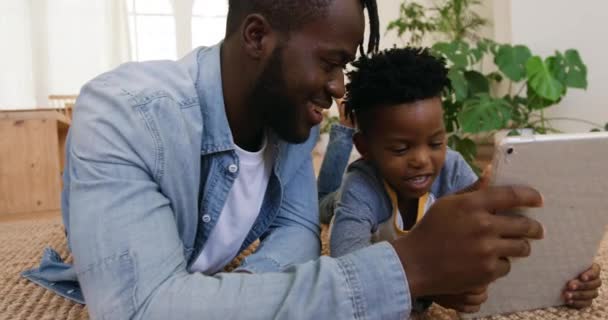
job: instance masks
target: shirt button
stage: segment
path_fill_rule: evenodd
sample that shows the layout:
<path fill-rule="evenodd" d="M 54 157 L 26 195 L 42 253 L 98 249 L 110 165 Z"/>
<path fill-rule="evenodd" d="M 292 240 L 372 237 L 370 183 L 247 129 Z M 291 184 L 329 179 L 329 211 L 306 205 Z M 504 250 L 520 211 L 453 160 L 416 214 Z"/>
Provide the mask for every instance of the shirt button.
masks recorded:
<path fill-rule="evenodd" d="M 210 215 L 206 214 L 204 216 L 203 214 L 202 220 L 204 223 L 208 223 L 212 220 L 211 219 Z"/>
<path fill-rule="evenodd" d="M 238 166 L 234 164 L 231 164 L 228 168 L 229 172 L 234 173 L 236 173 L 238 170 Z"/>

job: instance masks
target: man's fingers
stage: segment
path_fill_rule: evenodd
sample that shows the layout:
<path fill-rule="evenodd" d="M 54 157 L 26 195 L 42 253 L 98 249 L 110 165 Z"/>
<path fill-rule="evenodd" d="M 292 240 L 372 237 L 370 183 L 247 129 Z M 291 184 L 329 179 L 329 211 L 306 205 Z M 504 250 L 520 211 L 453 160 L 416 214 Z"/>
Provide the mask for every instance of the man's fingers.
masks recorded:
<path fill-rule="evenodd" d="M 475 290 L 481 293 L 472 293 L 449 295 L 444 295 L 435 297 L 435 302 L 439 304 L 444 307 L 454 309 L 458 311 L 467 313 L 471 313 L 479 311 L 479 306 L 486 301 L 488 297 L 485 286 L 482 288 L 476 288 Z"/>
<path fill-rule="evenodd" d="M 500 257 L 528 257 L 531 252 L 531 247 L 529 242 L 525 239 L 501 239 L 497 241 L 495 250 L 497 255 Z"/>
<path fill-rule="evenodd" d="M 510 261 L 506 258 L 502 258 L 497 259 L 497 263 L 496 265 L 494 278 L 497 279 L 505 276 L 510 272 L 511 268 Z"/>
<path fill-rule="evenodd" d="M 543 203 L 543 199 L 540 193 L 536 190 L 530 187 L 522 186 L 499 186 L 497 187 L 488 187 L 477 192 L 475 196 L 479 196 L 483 209 L 489 212 L 497 212 L 515 208 L 528 207 L 540 207 Z"/>
<path fill-rule="evenodd" d="M 541 239 L 544 235 L 544 230 L 542 226 L 539 222 L 526 217 L 513 215 L 495 215 L 491 221 L 493 221 L 495 229 L 501 237 L 508 238 L 522 238 Z"/>
<path fill-rule="evenodd" d="M 480 305 L 461 305 L 456 307 L 452 309 L 454 309 L 460 312 L 465 313 L 475 313 L 479 311 L 480 309 Z"/>

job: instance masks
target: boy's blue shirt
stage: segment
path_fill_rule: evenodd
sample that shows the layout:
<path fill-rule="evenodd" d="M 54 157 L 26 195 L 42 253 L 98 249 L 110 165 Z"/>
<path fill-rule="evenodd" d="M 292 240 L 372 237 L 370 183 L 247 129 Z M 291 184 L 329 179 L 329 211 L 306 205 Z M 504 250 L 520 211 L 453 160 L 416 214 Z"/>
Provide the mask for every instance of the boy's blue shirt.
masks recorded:
<path fill-rule="evenodd" d="M 330 250 L 332 256 L 338 257 L 371 245 L 371 234 L 377 230 L 379 224 L 391 218 L 393 213 L 393 205 L 385 188 L 384 180 L 376 169 L 362 158 L 349 165 L 339 190 L 333 200 L 334 204 L 328 204 L 329 200 L 321 201 L 321 210 L 327 210 L 327 207 L 333 206 L 334 220 L 331 231 Z M 443 167 L 438 176 L 432 185 L 430 192 L 436 199 L 456 192 L 468 187 L 477 181 L 478 177 L 464 159 L 458 152 L 448 149 Z M 332 161 L 334 154 L 341 151 L 336 150 L 328 151 L 328 158 L 324 161 Z M 320 179 L 325 184 L 329 184 Z"/>

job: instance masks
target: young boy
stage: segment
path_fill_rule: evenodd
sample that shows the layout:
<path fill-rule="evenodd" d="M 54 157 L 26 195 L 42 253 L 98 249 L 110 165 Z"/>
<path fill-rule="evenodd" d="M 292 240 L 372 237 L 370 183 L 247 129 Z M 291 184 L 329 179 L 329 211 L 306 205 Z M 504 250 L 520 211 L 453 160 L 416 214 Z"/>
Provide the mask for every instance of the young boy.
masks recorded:
<path fill-rule="evenodd" d="M 354 137 L 354 143 L 362 158 L 349 166 L 340 189 L 336 195 L 334 218 L 331 228 L 330 244 L 332 256 L 340 256 L 379 241 L 389 241 L 406 234 L 420 219 L 437 198 L 466 189 L 477 182 L 477 177 L 460 154 L 447 148 L 447 135 L 444 125 L 441 95 L 450 85 L 444 61 L 433 57 L 427 49 L 405 48 L 388 50 L 370 57 L 363 57 L 352 64 L 356 69 L 348 74 L 350 82 L 347 86 L 346 114 L 354 118 L 358 130 Z M 564 296 L 567 305 L 578 308 L 590 305 L 600 285 L 598 264 L 594 264 L 591 268 L 567 284 Z M 432 297 L 435 301 L 445 306 L 468 311 L 466 298 L 460 300 L 449 297 Z M 485 294 L 483 289 L 478 292 L 463 294 L 478 298 Z"/>

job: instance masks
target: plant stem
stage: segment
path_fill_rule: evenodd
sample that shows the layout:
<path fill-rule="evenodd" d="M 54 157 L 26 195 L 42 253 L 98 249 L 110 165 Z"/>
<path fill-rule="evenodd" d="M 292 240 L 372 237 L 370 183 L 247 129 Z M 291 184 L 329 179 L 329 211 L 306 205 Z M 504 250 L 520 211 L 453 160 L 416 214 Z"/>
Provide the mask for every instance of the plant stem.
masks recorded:
<path fill-rule="evenodd" d="M 526 89 L 527 84 L 525 82 L 520 89 L 518 91 L 516 96 L 519 96 L 522 92 L 525 87 Z"/>
<path fill-rule="evenodd" d="M 543 132 L 547 133 L 546 125 L 546 121 L 544 115 L 544 110 L 541 109 L 540 112 L 541 126 L 543 130 Z"/>

